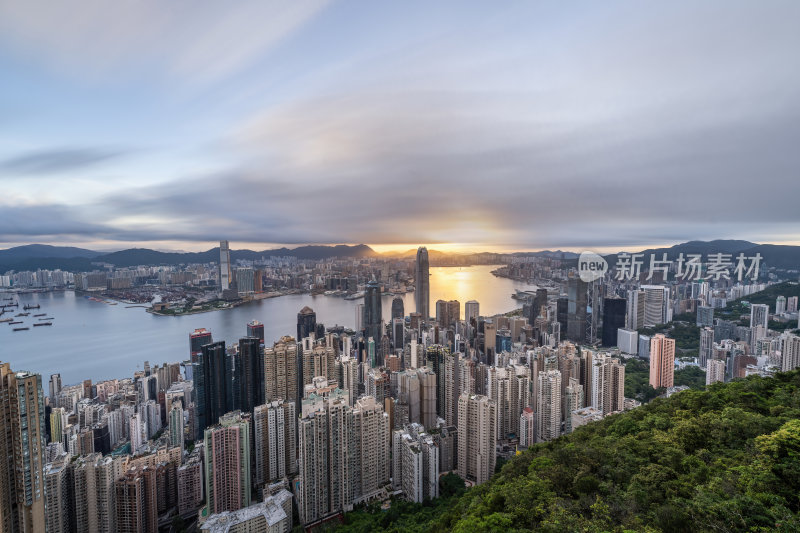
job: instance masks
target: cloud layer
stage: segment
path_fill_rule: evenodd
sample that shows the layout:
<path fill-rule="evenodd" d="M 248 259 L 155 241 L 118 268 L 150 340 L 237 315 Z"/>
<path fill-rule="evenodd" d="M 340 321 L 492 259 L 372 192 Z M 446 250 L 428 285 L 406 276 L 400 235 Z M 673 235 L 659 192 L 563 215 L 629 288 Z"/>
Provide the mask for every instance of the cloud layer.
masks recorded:
<path fill-rule="evenodd" d="M 259 4 L 224 14 L 207 5 L 197 11 L 175 3 L 158 15 L 148 3 L 123 4 L 122 16 L 96 5 L 81 16 L 85 30 L 109 26 L 100 37 L 111 44 L 92 54 L 85 31 L 52 28 L 54 13 L 40 21 L 24 7 L 4 8 L 19 25 L 8 40 L 58 68 L 76 61 L 75 51 L 87 52 L 83 66 L 103 80 L 125 60 L 158 77 L 166 73 L 205 92 L 187 103 L 166 105 L 174 93 L 150 95 L 167 107 L 162 150 L 182 153 L 167 161 L 142 154 L 122 158 L 104 148 L 50 149 L 10 153 L 0 165 L 3 175 L 58 174 L 103 162 L 105 185 L 94 194 L 40 202 L 6 200 L 0 212 L 0 242 L 97 240 L 126 242 L 231 240 L 277 243 L 366 243 L 451 242 L 498 245 L 513 248 L 632 246 L 692 239 L 746 238 L 763 242 L 797 241 L 797 170 L 800 166 L 800 72 L 788 67 L 800 45 L 793 23 L 800 13 L 795 2 L 756 6 L 746 3 L 678 3 L 656 6 L 617 4 L 584 12 L 520 5 L 485 16 L 472 6 L 455 14 L 432 10 L 424 21 L 363 3 L 363 18 L 387 24 L 385 35 L 375 35 L 350 18 L 352 7 L 307 4 L 275 13 L 258 34 Z M 317 41 L 330 42 L 330 49 L 307 49 Z M 123 29 L 121 16 L 135 22 Z M 204 39 L 189 38 L 200 30 Z M 153 25 L 140 23 L 153 15 Z M 275 72 L 288 73 L 277 82 Z"/>

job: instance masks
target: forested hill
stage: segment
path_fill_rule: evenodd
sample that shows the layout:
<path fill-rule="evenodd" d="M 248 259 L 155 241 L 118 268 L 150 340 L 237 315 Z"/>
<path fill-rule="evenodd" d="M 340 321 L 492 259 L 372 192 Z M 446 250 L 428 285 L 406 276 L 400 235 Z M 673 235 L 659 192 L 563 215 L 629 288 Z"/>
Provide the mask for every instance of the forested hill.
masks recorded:
<path fill-rule="evenodd" d="M 510 461 L 488 482 L 444 501 L 425 504 L 396 504 L 387 513 L 370 508 L 346 515 L 346 524 L 338 530 L 366 531 L 371 528 L 399 531 L 453 531 L 467 533 L 486 531 L 677 531 L 800 531 L 800 370 L 768 378 L 753 377 L 724 384 L 716 384 L 703 391 L 686 391 L 583 427 L 553 442 L 539 444 Z"/>

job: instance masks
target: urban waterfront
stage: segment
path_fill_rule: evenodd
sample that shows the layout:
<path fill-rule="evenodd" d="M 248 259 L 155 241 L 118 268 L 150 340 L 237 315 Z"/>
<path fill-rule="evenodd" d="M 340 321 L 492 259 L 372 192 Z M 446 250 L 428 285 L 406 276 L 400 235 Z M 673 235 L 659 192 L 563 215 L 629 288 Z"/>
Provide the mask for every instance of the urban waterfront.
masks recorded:
<path fill-rule="evenodd" d="M 355 326 L 355 306 L 363 301 L 320 295 L 298 294 L 256 301 L 231 309 L 177 317 L 157 316 L 148 313 L 141 307 L 128 307 L 123 303 L 112 305 L 89 300 L 85 294 L 67 291 L 18 295 L 21 313 L 24 304 L 40 305 L 40 310 L 31 310 L 26 325 L 34 314 L 44 313 L 54 318 L 52 326 L 14 332 L 7 324 L 0 324 L 0 360 L 10 362 L 13 367 L 47 375 L 61 373 L 64 384 L 76 383 L 85 379 L 98 380 L 131 376 L 147 360 L 154 364 L 186 360 L 189 353 L 189 334 L 196 328 L 205 327 L 211 331 L 215 340 L 235 341 L 246 334 L 246 323 L 256 318 L 265 324 L 265 340 L 270 343 L 285 335 L 295 335 L 297 314 L 305 305 L 315 310 L 318 320 L 328 326 L 340 325 L 350 328 Z M 465 302 L 472 299 L 479 301 L 481 314 L 487 316 L 509 311 L 519 306 L 510 296 L 518 289 L 531 289 L 531 285 L 495 276 L 490 272 L 498 266 L 481 265 L 466 267 L 432 267 L 430 271 L 432 307 L 438 299 L 458 299 L 463 307 Z M 406 315 L 414 310 L 414 292 L 403 294 Z M 384 296 L 382 300 L 384 321 L 389 317 L 392 297 Z"/>

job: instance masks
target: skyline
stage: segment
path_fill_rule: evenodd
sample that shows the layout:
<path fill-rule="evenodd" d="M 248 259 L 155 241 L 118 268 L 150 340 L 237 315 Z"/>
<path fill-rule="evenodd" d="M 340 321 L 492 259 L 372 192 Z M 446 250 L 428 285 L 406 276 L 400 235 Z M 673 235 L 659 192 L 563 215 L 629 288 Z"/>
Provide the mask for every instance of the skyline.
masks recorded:
<path fill-rule="evenodd" d="M 144 3 L 93 4 L 77 14 L 66 4 L 19 2 L 0 5 L 0 65 L 7 81 L 0 90 L 0 186 L 0 247 L 36 242 L 110 250 L 137 246 L 175 250 L 200 250 L 221 237 L 261 249 L 280 245 L 368 243 L 384 252 L 414 241 L 435 249 L 509 251 L 552 249 L 619 251 L 696 240 L 735 238 L 763 243 L 798 244 L 792 224 L 800 221 L 790 190 L 800 158 L 794 148 L 800 138 L 800 77 L 787 66 L 800 42 L 792 23 L 800 7 L 788 1 L 759 6 L 743 2 L 676 3 L 641 6 L 618 2 L 579 9 L 553 5 L 509 4 L 488 13 L 479 3 L 389 6 L 358 2 L 248 3 L 233 12 L 224 6 Z"/>

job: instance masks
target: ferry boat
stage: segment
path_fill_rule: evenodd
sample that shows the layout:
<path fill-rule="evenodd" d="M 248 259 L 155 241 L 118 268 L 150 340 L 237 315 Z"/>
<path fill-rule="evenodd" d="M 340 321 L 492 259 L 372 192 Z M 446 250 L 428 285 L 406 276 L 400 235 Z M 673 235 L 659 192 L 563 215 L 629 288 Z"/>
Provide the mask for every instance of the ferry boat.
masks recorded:
<path fill-rule="evenodd" d="M 358 299 L 363 298 L 365 294 L 362 290 L 353 294 L 344 297 L 345 300 L 354 300 Z"/>
<path fill-rule="evenodd" d="M 12 322 L 13 320 L 13 318 L 6 318 L 4 319 L 0 319 L 0 323 Z"/>

